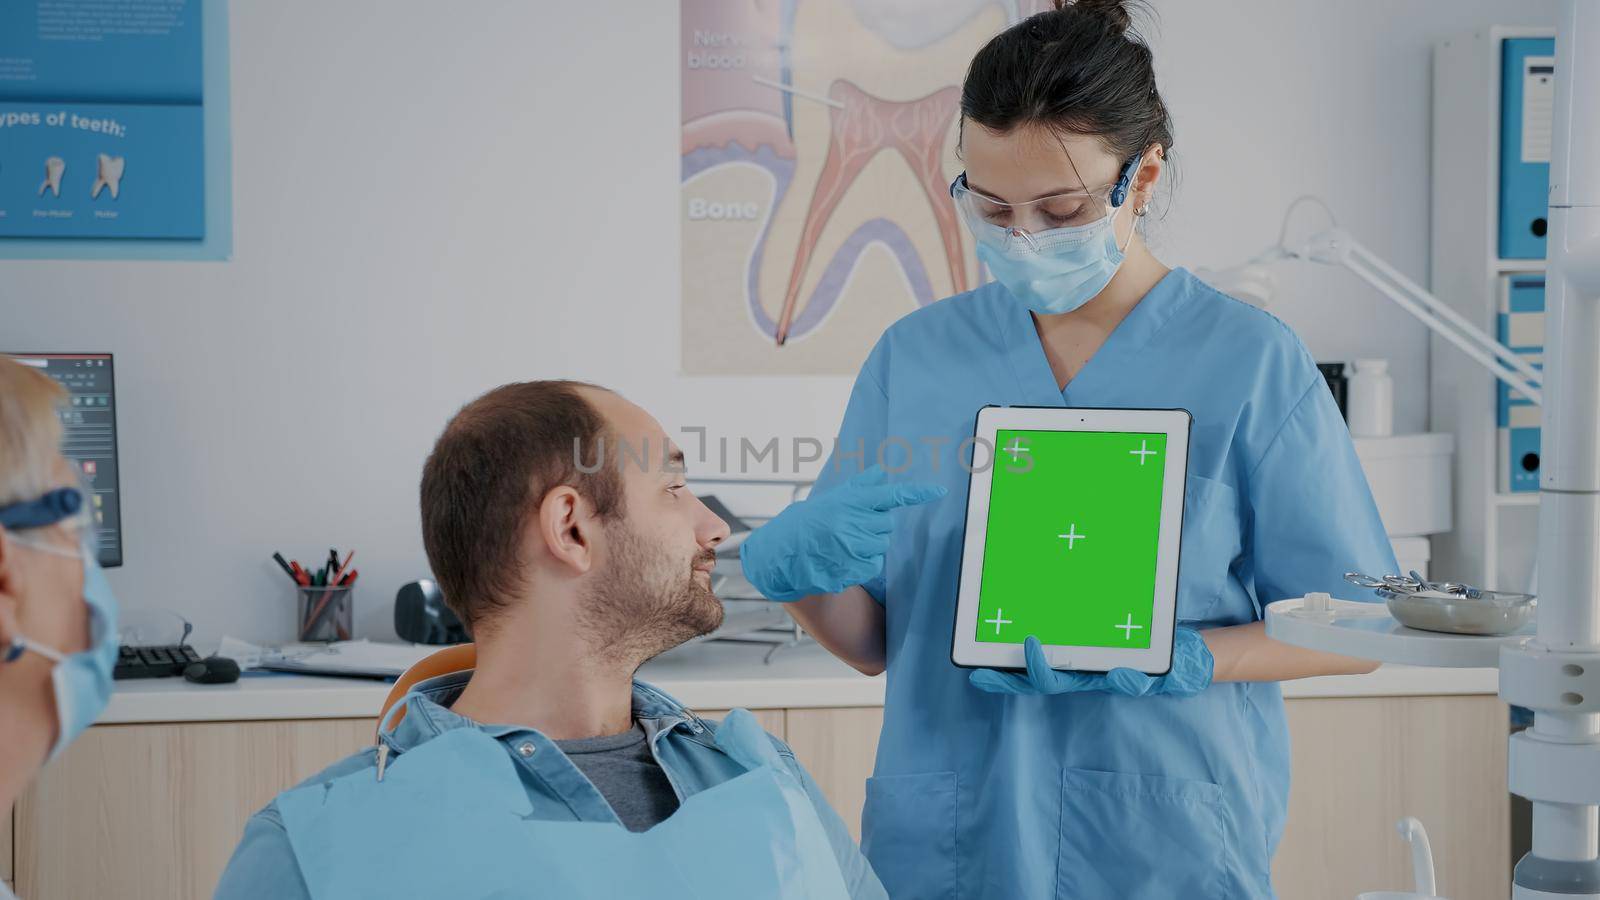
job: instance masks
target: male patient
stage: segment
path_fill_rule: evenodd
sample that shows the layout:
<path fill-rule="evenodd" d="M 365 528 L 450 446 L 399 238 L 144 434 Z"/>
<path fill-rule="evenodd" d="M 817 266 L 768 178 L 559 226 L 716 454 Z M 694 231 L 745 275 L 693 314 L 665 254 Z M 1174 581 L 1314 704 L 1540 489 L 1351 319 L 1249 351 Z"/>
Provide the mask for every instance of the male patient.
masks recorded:
<path fill-rule="evenodd" d="M 700 719 L 666 695 L 632 678 L 643 661 L 719 626 L 724 611 L 709 587 L 715 548 L 729 528 L 685 488 L 681 454 L 647 412 L 603 388 L 567 381 L 539 381 L 498 387 L 464 407 L 446 427 L 425 464 L 421 484 L 421 520 L 427 556 L 449 603 L 475 637 L 478 668 L 422 682 L 379 746 L 351 756 L 304 783 L 328 791 L 314 796 L 326 805 L 352 790 L 378 792 L 406 775 L 406 754 L 437 760 L 439 748 L 473 741 L 487 767 L 517 770 L 508 793 L 525 815 L 478 816 L 463 812 L 458 826 L 486 844 L 503 839 L 524 822 L 608 823 L 641 833 L 674 815 L 682 802 L 755 770 L 719 745 L 716 725 Z M 330 892 L 318 866 L 361 866 L 362 853 L 328 849 L 335 862 L 318 862 L 298 826 L 291 790 L 251 818 L 218 888 L 217 897 L 290 898 Z M 798 808 L 820 820 L 810 859 L 836 864 L 851 897 L 883 897 L 884 891 L 839 818 L 785 744 L 751 729 L 789 790 Z M 450 814 L 448 795 L 476 775 L 458 768 L 435 780 L 445 802 L 401 811 L 395 830 Z M 393 856 L 386 866 L 436 869 L 462 863 L 441 846 L 440 852 Z M 714 870 L 727 863 L 723 842 L 708 841 L 681 863 Z M 543 832 L 548 836 L 598 834 L 591 826 Z M 474 873 L 461 873 L 459 897 L 473 894 Z M 773 847 L 772 853 L 796 860 L 792 847 Z M 636 895 L 659 896 L 646 882 Z"/>

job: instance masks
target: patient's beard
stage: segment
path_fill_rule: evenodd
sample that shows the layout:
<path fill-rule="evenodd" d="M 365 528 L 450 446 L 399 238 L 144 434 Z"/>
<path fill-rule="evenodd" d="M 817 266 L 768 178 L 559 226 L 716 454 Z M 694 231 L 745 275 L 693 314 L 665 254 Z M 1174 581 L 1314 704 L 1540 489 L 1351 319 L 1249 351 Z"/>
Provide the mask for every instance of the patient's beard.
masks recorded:
<path fill-rule="evenodd" d="M 724 607 L 692 567 L 715 558 L 709 550 L 685 561 L 642 538 L 623 520 L 604 525 L 610 550 L 608 564 L 586 595 L 578 617 L 580 627 L 601 658 L 595 661 L 605 665 L 625 665 L 631 671 L 649 659 L 692 638 L 712 632 L 723 623 Z"/>

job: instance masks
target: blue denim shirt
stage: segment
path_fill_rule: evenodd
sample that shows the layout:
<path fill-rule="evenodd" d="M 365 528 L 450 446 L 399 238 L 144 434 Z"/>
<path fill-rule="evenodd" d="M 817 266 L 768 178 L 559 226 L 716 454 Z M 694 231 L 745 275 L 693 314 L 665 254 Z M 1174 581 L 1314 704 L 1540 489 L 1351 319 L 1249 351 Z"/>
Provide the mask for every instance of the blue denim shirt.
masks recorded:
<path fill-rule="evenodd" d="M 477 728 L 513 750 L 529 742 L 537 749 L 532 754 L 511 752 L 536 817 L 552 821 L 619 822 L 605 798 L 548 737 L 533 729 L 508 725 L 481 725 L 449 710 L 472 674 L 458 672 L 423 681 L 413 689 L 416 694 L 398 725 L 379 739 L 388 746 L 389 760 L 454 728 Z M 652 752 L 681 800 L 745 773 L 745 769 L 714 744 L 715 723 L 700 718 L 663 692 L 642 682 L 634 682 L 633 712 L 646 733 Z M 240 898 L 310 898 L 275 801 L 249 819 L 241 841 L 222 876 L 215 897 L 225 900 Z M 839 866 L 853 898 L 883 898 L 887 895 L 843 823 L 789 747 L 774 736 L 773 743 L 814 804 L 838 860 Z M 376 745 L 341 760 L 301 784 L 312 784 L 377 767 Z M 707 846 L 704 864 L 715 867 L 717 848 Z"/>

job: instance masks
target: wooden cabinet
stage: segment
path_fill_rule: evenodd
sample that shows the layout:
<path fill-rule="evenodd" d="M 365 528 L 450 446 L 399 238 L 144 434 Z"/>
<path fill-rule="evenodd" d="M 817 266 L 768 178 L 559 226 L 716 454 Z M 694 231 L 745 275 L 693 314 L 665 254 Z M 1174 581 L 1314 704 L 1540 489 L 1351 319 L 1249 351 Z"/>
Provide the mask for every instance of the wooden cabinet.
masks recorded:
<path fill-rule="evenodd" d="M 8 816 L 0 824 L 0 870 L 27 900 L 86 897 L 209 898 L 249 816 L 281 790 L 372 742 L 372 719 L 323 720 L 95 726 L 69 748 L 17 805 L 14 868 Z M 1494 696 L 1297 699 L 1288 702 L 1294 766 L 1288 825 L 1273 867 L 1277 893 L 1293 900 L 1347 900 L 1361 891 L 1410 887 L 1409 849 L 1392 826 L 1403 815 L 1416 815 L 1428 827 L 1443 893 L 1457 900 L 1501 900 L 1509 894 L 1509 805 L 1506 789 L 1506 707 Z M 755 709 L 761 727 L 787 741 L 856 836 L 882 721 L 882 708 Z M 705 717 L 722 718 L 727 710 L 704 710 Z"/>
<path fill-rule="evenodd" d="M 1428 830 L 1441 894 L 1456 900 L 1502 900 L 1510 894 L 1509 796 L 1507 790 L 1508 708 L 1495 696 L 1290 699 L 1287 711 L 1293 743 L 1293 773 L 1288 824 L 1272 870 L 1278 895 L 1297 900 L 1348 900 L 1362 891 L 1412 889 L 1409 846 L 1394 828 L 1401 816 L 1416 816 Z"/>
<path fill-rule="evenodd" d="M 286 788 L 372 743 L 375 719 L 96 726 L 81 736 L 23 797 L 17 806 L 16 887 L 20 896 L 32 899 L 114 896 L 129 899 L 209 898 L 250 816 Z M 761 726 L 781 739 L 785 732 L 785 710 L 753 710 Z M 0 851 L 9 866 L 13 842 L 6 833 Z M 701 715 L 720 719 L 727 710 L 710 710 Z"/>
<path fill-rule="evenodd" d="M 756 718 L 761 727 L 780 740 L 785 738 L 786 732 L 786 711 L 782 709 L 756 709 L 750 711 Z M 703 718 L 720 720 L 728 714 L 729 710 L 725 709 L 697 710 L 696 713 Z"/>
<path fill-rule="evenodd" d="M 1417 816 L 1429 830 L 1441 892 L 1457 900 L 1501 900 L 1510 894 L 1509 803 L 1506 782 L 1507 708 L 1495 696 L 1294 699 L 1287 702 L 1293 749 L 1293 772 L 1288 823 L 1272 869 L 1277 894 L 1297 900 L 1348 900 L 1362 891 L 1410 889 L 1412 882 L 1409 848 L 1393 826 L 1403 815 Z M 858 838 L 866 779 L 871 774 L 882 717 L 881 708 L 788 710 L 786 739 Z"/>
<path fill-rule="evenodd" d="M 883 716 L 882 707 L 828 709 L 790 709 L 787 717 L 788 743 L 850 829 L 853 836 L 859 841 L 861 816 L 865 798 L 865 782 L 872 773 Z"/>
<path fill-rule="evenodd" d="M 20 896 L 34 900 L 95 897 L 144 898 L 209 898 L 249 816 L 282 790 L 372 742 L 374 719 L 96 726 L 86 731 L 19 801 L 16 811 L 16 886 Z"/>

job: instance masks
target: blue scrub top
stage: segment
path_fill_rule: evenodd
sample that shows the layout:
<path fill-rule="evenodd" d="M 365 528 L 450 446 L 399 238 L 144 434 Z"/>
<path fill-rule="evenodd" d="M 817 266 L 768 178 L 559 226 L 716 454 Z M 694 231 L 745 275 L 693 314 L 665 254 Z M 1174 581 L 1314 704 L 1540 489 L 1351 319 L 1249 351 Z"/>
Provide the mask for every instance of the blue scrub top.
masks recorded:
<path fill-rule="evenodd" d="M 1397 565 L 1345 425 L 1310 354 L 1287 326 L 1263 311 L 1223 295 L 1180 268 L 1170 273 L 1141 300 L 1065 390 L 1059 390 L 1027 309 L 995 283 L 912 312 L 885 331 L 857 377 L 835 448 L 815 488 L 824 492 L 881 457 L 895 480 L 938 482 L 951 492 L 940 502 L 899 511 L 883 575 L 865 586 L 887 609 L 887 700 L 875 774 L 868 782 L 862 847 L 893 898 L 1271 898 L 1269 864 L 1286 820 L 1290 748 L 1278 683 L 1217 683 L 1195 698 L 1126 697 L 1100 693 L 1016 697 L 981 692 L 949 661 L 968 476 L 956 455 L 984 404 L 1187 409 L 1193 414 L 1177 609 L 1179 623 L 1202 629 L 1260 620 L 1263 604 L 1317 590 L 1346 596 L 1345 571 L 1394 572 Z"/>

